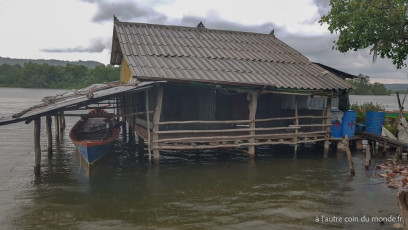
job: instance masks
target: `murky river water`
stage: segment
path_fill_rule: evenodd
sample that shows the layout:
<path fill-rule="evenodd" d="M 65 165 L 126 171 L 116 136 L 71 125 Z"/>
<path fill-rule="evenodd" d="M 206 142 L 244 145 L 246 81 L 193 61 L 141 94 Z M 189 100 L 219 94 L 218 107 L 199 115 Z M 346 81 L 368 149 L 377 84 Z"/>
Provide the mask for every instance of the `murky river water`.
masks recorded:
<path fill-rule="evenodd" d="M 120 140 L 115 144 L 115 149 L 97 165 L 89 175 L 81 164 L 67 133 L 78 118 L 69 118 L 63 140 L 54 147 L 54 159 L 47 159 L 44 126 L 42 133 L 42 176 L 36 179 L 33 174 L 33 125 L 21 123 L 0 127 L 0 229 L 250 229 L 384 229 L 392 229 L 392 223 L 363 222 L 364 217 L 397 217 L 399 213 L 396 195 L 397 191 L 387 188 L 382 179 L 377 176 L 373 166 L 367 172 L 364 168 L 364 153 L 353 152 L 353 158 L 356 169 L 356 177 L 350 177 L 345 154 L 332 152 L 325 158 L 321 149 L 307 148 L 298 153 L 298 158 L 293 158 L 293 149 L 280 150 L 260 149 L 255 161 L 249 161 L 242 152 L 229 152 L 229 157 L 220 157 L 216 152 L 186 153 L 168 152 L 164 154 L 159 166 L 149 165 L 144 158 L 140 160 L 136 150 L 123 146 Z M 9 114 L 36 103 L 44 96 L 53 95 L 62 91 L 54 90 L 0 88 L 0 114 Z M 342 217 L 335 223 L 331 223 L 323 217 Z M 374 165 L 385 159 L 374 159 Z"/>

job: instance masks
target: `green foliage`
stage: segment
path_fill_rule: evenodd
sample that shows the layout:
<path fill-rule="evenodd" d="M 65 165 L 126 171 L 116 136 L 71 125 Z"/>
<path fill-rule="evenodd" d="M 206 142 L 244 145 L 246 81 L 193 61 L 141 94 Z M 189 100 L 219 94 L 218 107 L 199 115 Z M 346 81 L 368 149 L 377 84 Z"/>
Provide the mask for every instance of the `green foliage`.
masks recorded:
<path fill-rule="evenodd" d="M 385 107 L 377 103 L 374 104 L 373 102 L 366 102 L 362 104 L 355 103 L 357 104 L 352 104 L 350 107 L 350 109 L 356 111 L 357 115 L 356 123 L 365 124 L 366 116 L 366 111 L 385 111 Z"/>
<path fill-rule="evenodd" d="M 384 123 L 384 127 L 394 135 L 396 136 L 398 131 L 398 125 L 399 123 L 398 118 L 386 118 Z"/>
<path fill-rule="evenodd" d="M 398 69 L 407 65 L 403 62 L 407 59 L 408 53 L 408 34 L 406 28 L 408 24 L 407 9 L 408 11 L 408 0 L 351 0 L 347 1 L 341 0 L 330 0 L 331 9 L 329 13 L 321 18 L 319 22 L 328 24 L 331 33 L 338 33 L 339 37 L 334 47 L 341 52 L 354 51 L 371 47 L 371 51 L 374 59 L 378 56 L 382 58 L 386 57 L 391 59 Z"/>
<path fill-rule="evenodd" d="M 6 64 L 0 65 L 0 86 L 5 87 L 41 88 L 77 89 L 85 87 L 95 83 L 101 83 L 115 81 L 119 80 L 120 76 L 120 68 L 107 65 L 108 66 L 101 65 L 94 68 L 89 68 L 79 65 L 68 64 L 65 66 L 56 66 L 45 64 L 26 63 L 22 68 L 20 65 L 8 65 Z"/>
<path fill-rule="evenodd" d="M 384 84 L 383 84 L 376 82 L 373 84 L 371 84 L 369 78 L 367 77 L 359 77 L 361 78 L 357 78 L 347 81 L 350 83 L 357 88 L 353 90 L 349 93 L 351 94 L 360 95 L 390 95 L 392 91 L 387 90 Z"/>

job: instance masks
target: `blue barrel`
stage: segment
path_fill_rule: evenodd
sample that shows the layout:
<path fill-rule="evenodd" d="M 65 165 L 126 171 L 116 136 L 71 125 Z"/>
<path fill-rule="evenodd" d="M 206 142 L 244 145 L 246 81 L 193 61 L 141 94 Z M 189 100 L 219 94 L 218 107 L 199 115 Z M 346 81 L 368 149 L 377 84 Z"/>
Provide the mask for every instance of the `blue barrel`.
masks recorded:
<path fill-rule="evenodd" d="M 331 136 L 335 138 L 340 138 L 341 136 L 341 122 L 338 120 L 333 120 L 335 121 L 331 121 L 330 132 L 331 130 Z"/>
<path fill-rule="evenodd" d="M 376 135 L 381 136 L 382 132 L 382 127 L 384 123 L 385 119 L 385 112 L 367 111 L 366 114 L 366 132 L 371 133 Z"/>
<path fill-rule="evenodd" d="M 356 118 L 357 116 L 356 111 L 350 110 L 346 111 L 345 110 L 344 115 L 342 121 L 341 136 L 344 137 L 346 135 L 350 138 L 354 136 L 356 124 Z"/>

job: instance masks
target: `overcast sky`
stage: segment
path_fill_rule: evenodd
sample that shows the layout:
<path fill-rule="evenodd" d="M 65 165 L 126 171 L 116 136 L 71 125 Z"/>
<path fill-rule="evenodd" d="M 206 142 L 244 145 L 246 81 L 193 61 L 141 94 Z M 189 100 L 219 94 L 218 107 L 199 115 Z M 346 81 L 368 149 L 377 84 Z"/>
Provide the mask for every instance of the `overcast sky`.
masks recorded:
<path fill-rule="evenodd" d="M 327 29 L 327 25 L 321 26 L 318 22 L 321 16 L 327 13 L 329 9 L 329 0 L 251 0 L 247 1 L 229 0 L 57 0 L 0 0 L 0 24 L 1 32 L 0 57 L 71 60 L 95 60 L 109 65 L 112 33 L 113 33 L 113 14 L 123 21 L 190 26 L 196 26 L 201 20 L 207 28 L 245 31 L 263 33 L 269 33 L 273 28 L 277 38 L 288 44 L 306 56 L 312 61 L 321 63 L 358 76 L 359 72 L 370 76 L 372 82 L 393 83 L 408 83 L 407 68 L 397 70 L 388 59 L 378 58 L 374 64 L 369 49 L 361 51 L 344 54 L 332 49 L 336 35 L 332 35 Z"/>

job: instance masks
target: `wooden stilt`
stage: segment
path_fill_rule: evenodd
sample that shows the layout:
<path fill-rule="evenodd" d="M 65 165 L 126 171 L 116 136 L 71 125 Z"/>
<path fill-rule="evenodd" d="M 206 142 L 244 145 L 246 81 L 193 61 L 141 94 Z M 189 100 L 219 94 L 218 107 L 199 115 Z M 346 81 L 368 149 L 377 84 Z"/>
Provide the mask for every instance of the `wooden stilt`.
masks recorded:
<path fill-rule="evenodd" d="M 365 165 L 365 169 L 368 169 L 370 164 L 371 158 L 370 146 L 368 145 L 367 144 L 366 151 L 366 158 Z"/>
<path fill-rule="evenodd" d="M 374 156 L 376 154 L 375 150 L 376 142 L 372 141 L 371 142 L 371 146 L 370 146 L 372 149 L 372 155 Z"/>
<path fill-rule="evenodd" d="M 150 163 L 152 158 L 151 151 L 151 146 L 150 125 L 150 120 L 149 109 L 149 105 L 148 90 L 146 90 L 145 93 L 145 108 L 146 116 L 147 126 L 146 124 L 148 139 L 148 157 Z"/>
<path fill-rule="evenodd" d="M 66 121 L 65 116 L 63 111 L 62 121 L 63 129 L 64 131 L 66 127 Z"/>
<path fill-rule="evenodd" d="M 408 230 L 408 191 L 400 190 L 398 193 L 398 203 L 400 210 L 402 221 L 403 226 L 405 230 Z"/>
<path fill-rule="evenodd" d="M 350 169 L 350 173 L 353 177 L 355 175 L 355 171 L 350 150 L 348 136 L 346 135 L 343 141 L 345 146 L 348 162 L 348 164 Z"/>
<path fill-rule="evenodd" d="M 297 126 L 299 125 L 298 110 L 298 105 L 297 100 L 298 102 L 298 97 L 296 94 L 295 99 L 295 117 L 296 117 L 295 121 L 295 125 Z M 295 141 L 294 152 L 294 157 L 296 157 L 297 156 L 298 144 L 297 145 L 298 137 L 298 129 L 295 129 L 295 138 L 294 143 Z"/>
<path fill-rule="evenodd" d="M 257 106 L 257 100 L 259 92 L 254 90 L 250 92 L 250 101 L 251 99 L 249 106 L 249 120 L 251 121 L 249 127 L 252 131 L 249 132 L 249 135 L 255 135 L 255 130 L 254 132 L 255 126 L 255 122 Z M 248 147 L 248 154 L 250 158 L 254 158 L 255 154 L 255 147 L 256 146 L 252 145 Z M 249 143 L 254 144 L 255 142 L 255 138 L 250 138 Z"/>
<path fill-rule="evenodd" d="M 122 116 L 122 132 L 123 142 L 126 142 L 127 140 L 127 134 L 128 136 L 127 132 L 128 134 L 127 130 L 127 126 L 126 117 L 124 116 Z"/>
<path fill-rule="evenodd" d="M 344 143 L 342 141 L 338 141 L 340 142 L 337 142 L 337 151 L 340 152 L 344 150 Z"/>
<path fill-rule="evenodd" d="M 53 154 L 52 149 L 52 120 L 51 116 L 47 115 L 46 118 L 46 126 L 47 142 L 47 147 L 48 157 L 51 158 Z"/>
<path fill-rule="evenodd" d="M 36 118 L 34 121 L 34 150 L 35 154 L 34 171 L 35 175 L 40 175 L 41 155 L 40 139 L 41 123 L 41 118 Z"/>
<path fill-rule="evenodd" d="M 330 130 L 330 126 L 327 126 L 326 129 L 327 133 L 326 136 L 326 140 L 324 142 L 324 155 L 328 155 L 329 150 L 329 146 Z M 326 112 L 326 116 L 328 117 L 326 120 L 326 124 L 330 124 L 331 122 L 331 117 L 330 119 L 331 113 L 331 98 L 327 98 Z"/>
<path fill-rule="evenodd" d="M 142 154 L 140 155 L 144 155 L 145 149 L 144 151 L 144 146 L 145 144 L 144 139 L 140 136 L 138 136 L 138 149 L 139 155 Z"/>
<path fill-rule="evenodd" d="M 55 138 L 57 142 L 58 141 L 60 140 L 60 135 L 59 128 L 60 130 L 59 126 L 60 124 L 59 120 L 59 116 L 57 115 L 54 116 L 55 124 L 54 130 L 55 134 Z"/>
<path fill-rule="evenodd" d="M 63 122 L 63 117 L 62 113 L 60 113 L 59 118 L 59 133 L 62 139 L 63 131 L 64 133 Z"/>
<path fill-rule="evenodd" d="M 163 89 L 161 86 L 158 88 L 157 95 L 156 106 L 153 117 L 153 143 L 154 143 L 153 147 L 159 146 L 157 142 L 158 138 L 159 125 L 161 113 L 162 107 L 163 93 Z M 159 160 L 160 156 L 159 150 L 155 149 L 154 151 L 153 149 L 153 158 L 155 161 Z"/>
<path fill-rule="evenodd" d="M 357 140 L 356 143 L 356 149 L 359 150 L 363 150 L 363 147 L 362 140 Z"/>

